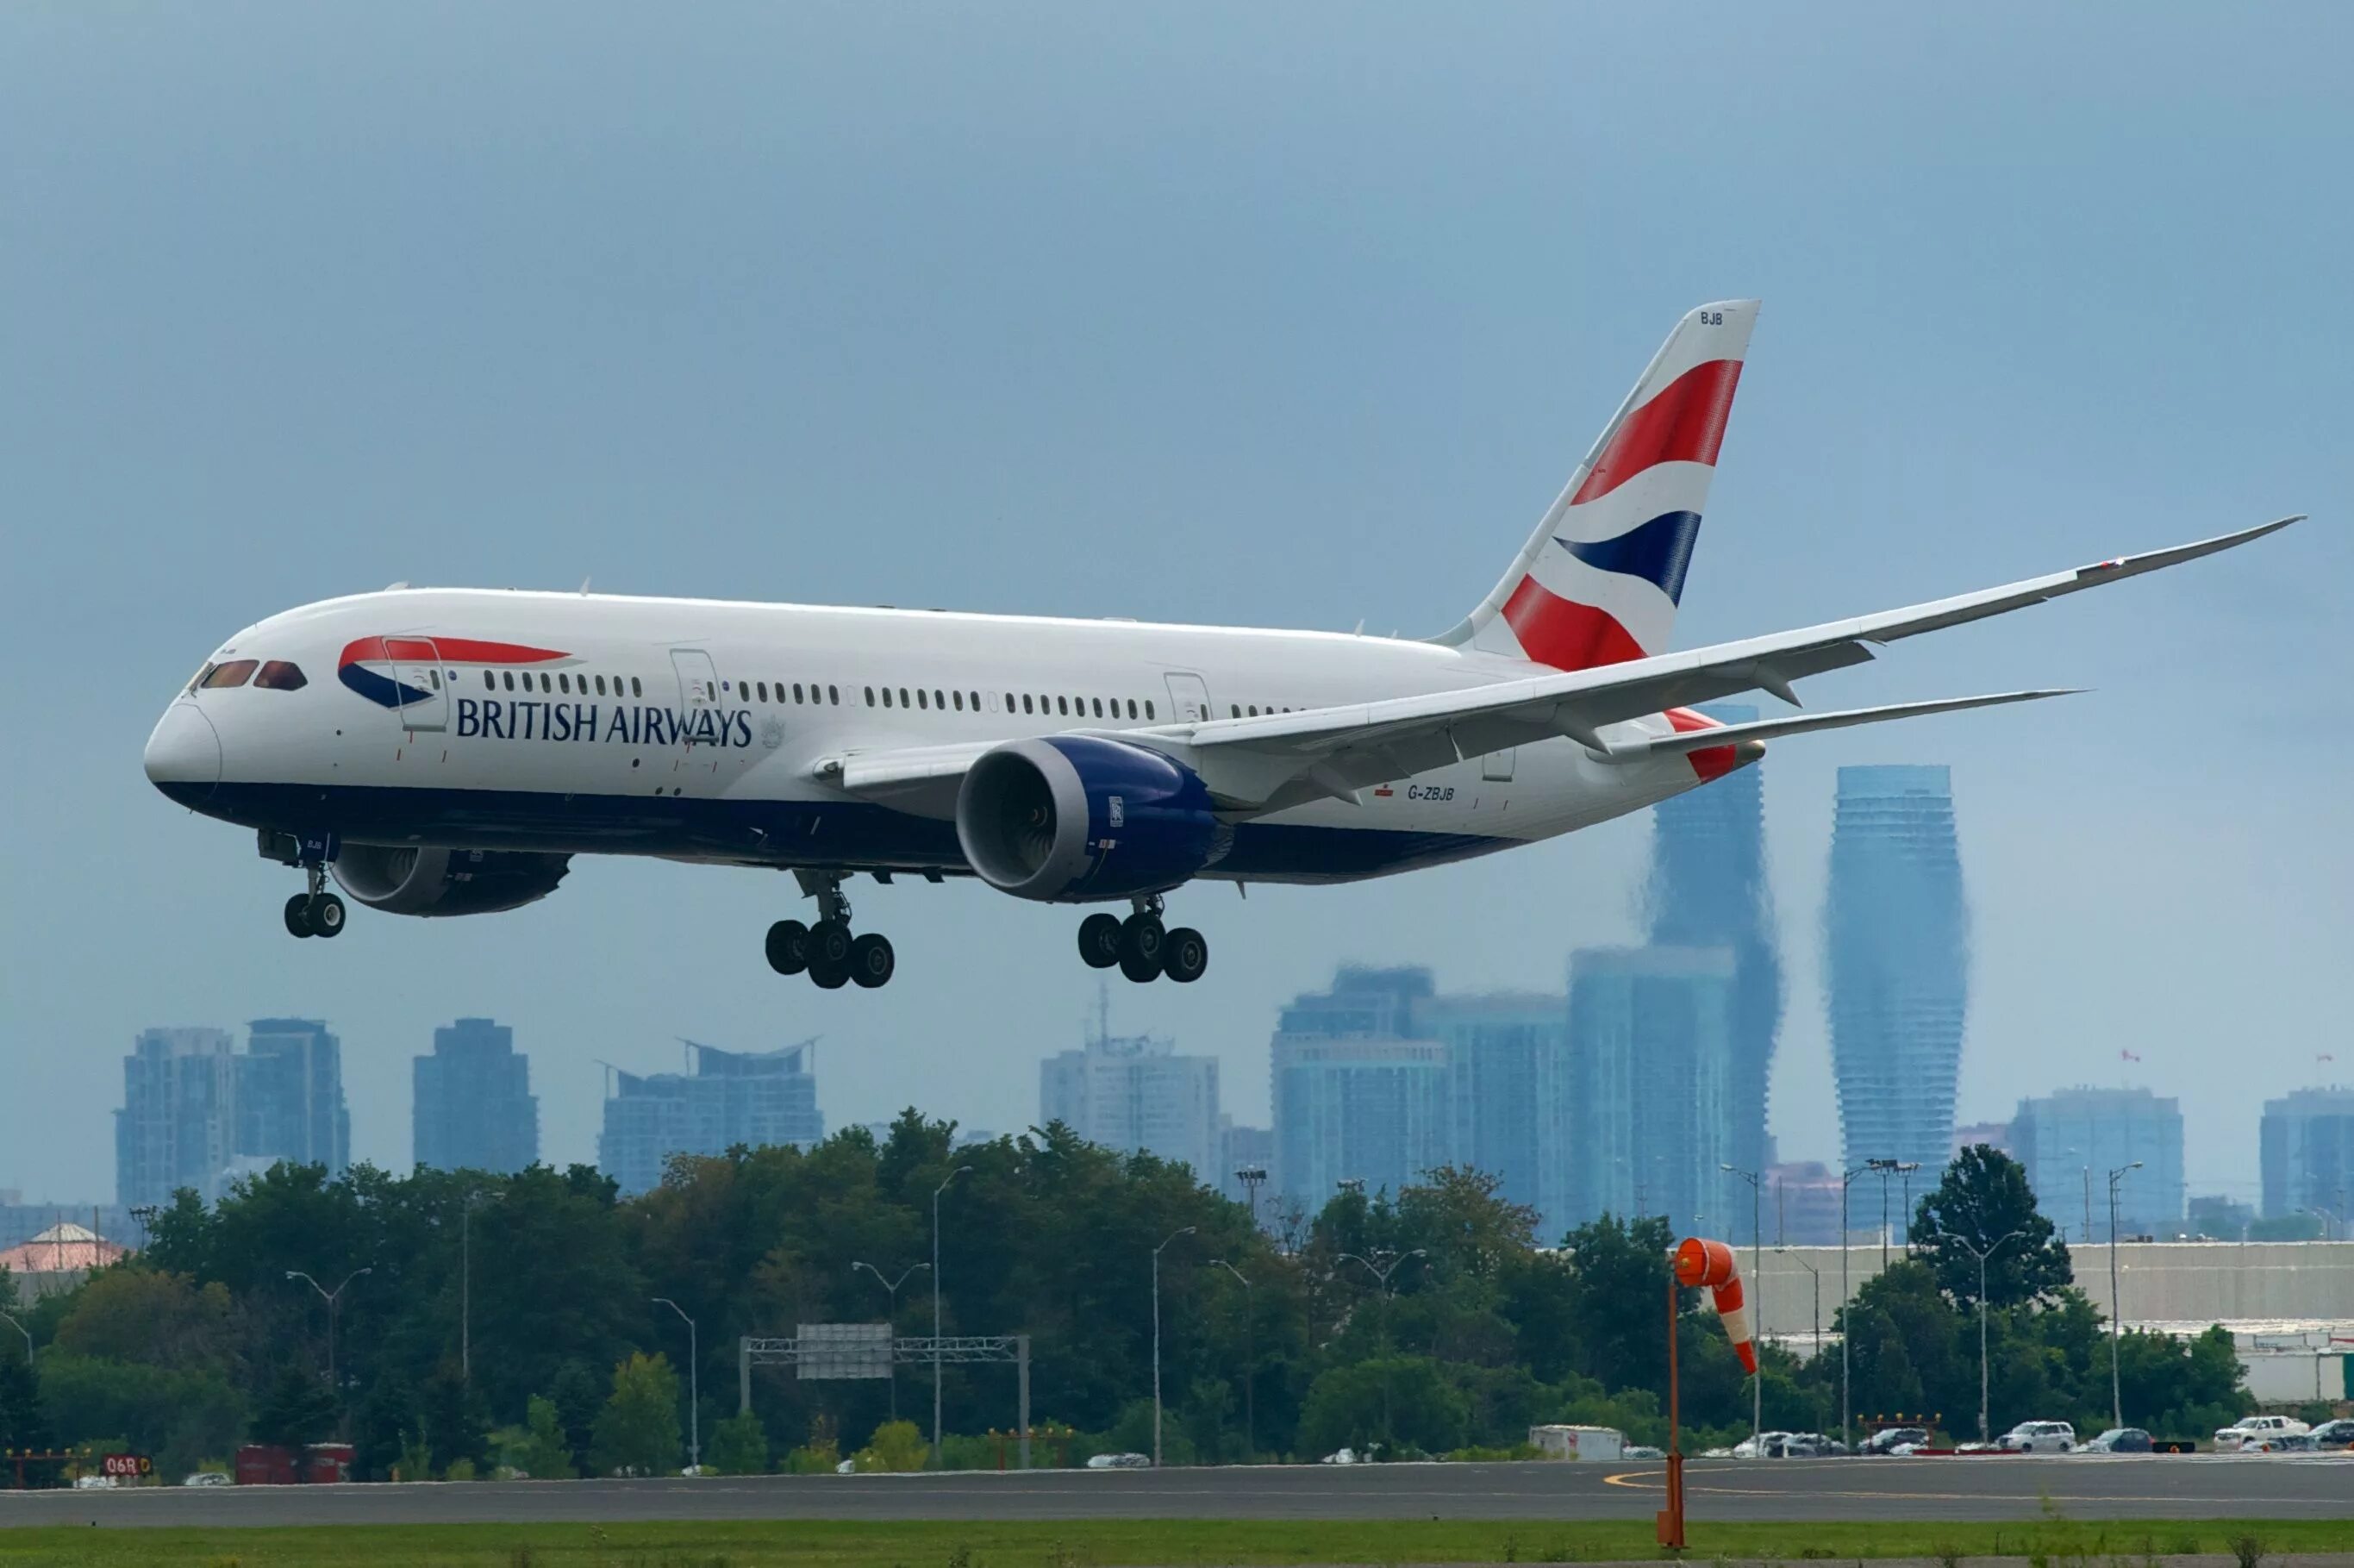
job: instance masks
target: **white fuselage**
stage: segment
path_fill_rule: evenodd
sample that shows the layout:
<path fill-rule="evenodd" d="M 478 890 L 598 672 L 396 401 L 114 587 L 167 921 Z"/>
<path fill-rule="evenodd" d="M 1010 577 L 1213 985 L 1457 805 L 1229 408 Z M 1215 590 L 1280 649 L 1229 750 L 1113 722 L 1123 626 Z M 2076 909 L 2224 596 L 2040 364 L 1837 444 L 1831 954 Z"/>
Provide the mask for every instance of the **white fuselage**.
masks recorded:
<path fill-rule="evenodd" d="M 318 602 L 260 621 L 216 651 L 207 668 L 255 661 L 295 665 L 301 684 L 195 686 L 175 700 L 149 744 L 148 772 L 171 797 L 202 812 L 259 828 L 367 843 L 646 854 L 737 863 L 960 874 L 967 870 L 951 818 L 952 794 L 875 804 L 829 784 L 823 764 L 873 751 L 989 743 L 1076 731 L 1162 730 L 1207 718 L 1334 706 L 1525 679 L 1539 667 L 1486 653 L 1412 641 L 1337 634 L 902 610 L 463 589 L 398 589 Z M 1231 847 L 1204 876 L 1326 883 L 1383 874 L 1552 836 L 1639 809 L 1702 781 L 1687 758 L 1608 763 L 1560 738 L 1466 760 L 1363 792 L 1239 819 Z M 1670 727 L 1657 717 L 1627 727 L 1650 735 Z"/>

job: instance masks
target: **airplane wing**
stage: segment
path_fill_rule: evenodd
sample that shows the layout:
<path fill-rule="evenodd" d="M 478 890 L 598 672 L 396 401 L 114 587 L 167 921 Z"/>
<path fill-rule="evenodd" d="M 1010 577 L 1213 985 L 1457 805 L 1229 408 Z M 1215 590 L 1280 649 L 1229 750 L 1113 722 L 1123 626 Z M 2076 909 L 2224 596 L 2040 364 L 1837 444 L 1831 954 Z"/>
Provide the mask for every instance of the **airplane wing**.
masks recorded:
<path fill-rule="evenodd" d="M 1353 798 L 1356 790 L 1509 747 L 1561 736 L 1577 740 L 1600 758 L 1623 759 L 1794 733 L 2062 694 L 2020 693 L 1780 719 L 1670 737 L 1603 734 L 1608 727 L 1678 707 L 1763 689 L 1796 705 L 1797 680 L 1872 661 L 1874 648 L 1901 639 L 1985 619 L 2233 548 L 2304 520 L 2300 514 L 2220 536 L 1904 608 L 1681 652 L 1438 693 L 1274 715 L 1102 733 L 1113 738 L 1161 750 L 1197 770 L 1223 806 L 1244 811 L 1271 810 L 1320 797 Z M 814 765 L 812 775 L 846 790 L 945 815 L 962 771 L 989 746 L 973 744 L 830 757 Z"/>

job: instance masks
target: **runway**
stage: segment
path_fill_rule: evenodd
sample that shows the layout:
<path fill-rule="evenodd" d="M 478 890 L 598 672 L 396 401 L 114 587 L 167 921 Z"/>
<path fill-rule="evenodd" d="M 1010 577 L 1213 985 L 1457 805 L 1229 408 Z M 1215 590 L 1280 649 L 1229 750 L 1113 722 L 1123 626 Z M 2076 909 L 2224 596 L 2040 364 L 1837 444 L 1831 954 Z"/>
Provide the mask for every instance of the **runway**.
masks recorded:
<path fill-rule="evenodd" d="M 1121 1519 L 1570 1520 L 1649 1518 L 1660 1504 L 1662 1467 L 1648 1464 L 1412 1465 L 748 1478 L 0 1492 L 0 1527 L 49 1525 L 232 1527 L 443 1523 L 842 1520 L 1060 1520 Z M 1917 1458 L 1691 1462 L 1686 1474 L 1691 1518 L 1745 1521 L 1914 1520 L 2025 1521 L 2053 1509 L 2072 1519 L 2354 1519 L 2354 1457 L 2205 1457 Z"/>

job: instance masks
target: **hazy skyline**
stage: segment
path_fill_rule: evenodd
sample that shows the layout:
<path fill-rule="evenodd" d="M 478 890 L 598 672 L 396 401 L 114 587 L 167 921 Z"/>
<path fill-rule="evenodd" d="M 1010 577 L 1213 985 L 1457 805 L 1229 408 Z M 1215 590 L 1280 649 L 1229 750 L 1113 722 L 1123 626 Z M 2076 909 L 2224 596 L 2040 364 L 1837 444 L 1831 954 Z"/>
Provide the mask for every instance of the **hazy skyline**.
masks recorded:
<path fill-rule="evenodd" d="M 1644 13 L 1499 5 L 1463 14 L 1341 7 L 421 7 L 0 13 L 0 184 L 16 220 L 0 255 L 0 473 L 7 476 L 0 603 L 17 635 L 4 783 L 6 984 L 0 1030 L 0 1187 L 83 1202 L 109 1192 L 122 1056 L 143 1026 L 322 1016 L 340 1033 L 357 1153 L 401 1165 L 411 1059 L 456 1015 L 497 1017 L 531 1055 L 549 1160 L 591 1158 L 603 1061 L 666 1069 L 678 1035 L 752 1050 L 814 1035 L 830 1127 L 921 1107 L 1001 1129 L 1032 1119 L 1039 1056 L 1076 1042 L 1095 989 L 1070 940 L 1077 914 L 965 885 L 854 886 L 860 921 L 893 936 L 901 972 L 887 991 L 824 993 L 767 971 L 761 929 L 807 907 L 786 876 L 584 858 L 555 897 L 514 915 L 425 922 L 357 910 L 341 940 L 294 944 L 278 924 L 293 876 L 256 858 L 249 835 L 173 809 L 141 777 L 139 748 L 174 688 L 235 629 L 293 603 L 399 580 L 917 605 L 1435 633 L 1484 594 L 1677 315 L 1704 299 L 1765 299 L 1677 629 L 1680 647 L 1914 601 L 2309 510 L 2315 522 L 2241 553 L 1997 623 L 1915 641 L 1805 689 L 1817 708 L 2052 683 L 2095 688 L 2072 701 L 1778 743 L 1765 767 L 1768 856 L 1787 991 L 1770 1118 L 1786 1157 L 1830 1156 L 1838 1137 L 1821 998 L 1820 924 L 1835 768 L 1858 762 L 1950 764 L 1973 937 L 1960 1118 L 2007 1118 L 2017 1097 L 2131 1075 L 2184 1103 L 2190 1190 L 2253 1197 L 2261 1102 L 2316 1080 L 2341 1041 L 2354 837 L 2341 802 L 2354 750 L 2333 586 L 2348 578 L 2344 461 L 2354 370 L 2341 272 L 2354 227 L 2342 190 L 2354 15 L 2338 6 Z M 1344 889 L 1189 889 L 1171 904 L 1214 948 L 1203 984 L 1114 990 L 1113 1025 L 1219 1055 L 1229 1110 L 1263 1124 L 1276 1007 L 1346 960 L 1432 962 L 1442 988 L 1558 987 L 1571 948 L 1637 939 L 1649 818 L 1480 861 Z"/>

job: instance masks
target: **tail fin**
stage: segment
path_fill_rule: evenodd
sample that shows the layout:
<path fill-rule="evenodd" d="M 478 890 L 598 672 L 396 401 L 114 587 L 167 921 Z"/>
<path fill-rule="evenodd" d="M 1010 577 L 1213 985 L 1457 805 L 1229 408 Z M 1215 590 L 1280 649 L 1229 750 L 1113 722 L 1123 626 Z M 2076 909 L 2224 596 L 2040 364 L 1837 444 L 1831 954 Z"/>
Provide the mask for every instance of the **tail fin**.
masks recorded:
<path fill-rule="evenodd" d="M 1575 671 L 1653 655 L 1666 651 L 1758 304 L 1753 300 L 1715 302 L 1691 311 L 1679 323 L 1502 579 L 1469 618 L 1437 641 Z"/>

